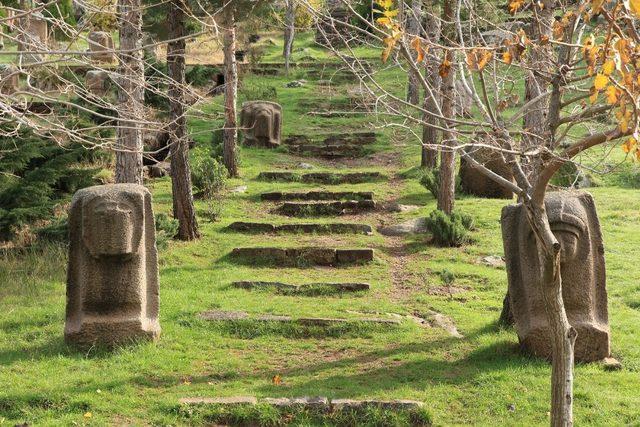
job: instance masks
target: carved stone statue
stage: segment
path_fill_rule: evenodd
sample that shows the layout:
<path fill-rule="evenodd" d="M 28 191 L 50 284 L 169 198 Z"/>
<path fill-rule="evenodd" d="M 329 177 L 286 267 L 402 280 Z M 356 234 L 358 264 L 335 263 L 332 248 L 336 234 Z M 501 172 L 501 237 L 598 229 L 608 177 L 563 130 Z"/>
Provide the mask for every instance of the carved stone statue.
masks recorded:
<path fill-rule="evenodd" d="M 0 93 L 7 95 L 11 95 L 19 89 L 19 78 L 20 74 L 19 70 L 16 66 L 9 64 L 0 65 Z"/>
<path fill-rule="evenodd" d="M 20 19 L 17 28 L 18 50 L 22 52 L 35 52 L 33 53 L 20 53 L 20 63 L 32 63 L 41 62 L 44 58 L 44 53 L 39 53 L 48 50 L 48 25 L 46 19 L 39 12 L 34 12 Z"/>
<path fill-rule="evenodd" d="M 545 204 L 552 230 L 561 244 L 561 273 L 564 303 L 569 322 L 578 332 L 575 348 L 575 361 L 586 362 L 600 360 L 610 355 L 609 330 L 603 241 L 594 202 L 590 194 L 583 192 L 554 192 L 546 195 Z M 522 346 L 533 354 L 547 358 L 551 358 L 551 337 L 539 281 L 541 276 L 535 239 L 521 204 L 503 208 L 501 221 L 509 287 L 509 295 L 517 333 Z"/>
<path fill-rule="evenodd" d="M 257 146 L 269 148 L 273 148 L 279 146 L 281 142 L 282 114 L 282 107 L 276 103 L 265 101 L 252 101 L 243 103 L 240 119 L 244 137 L 244 144 L 250 146 Z"/>
<path fill-rule="evenodd" d="M 89 51 L 92 52 L 91 59 L 100 62 L 110 62 L 114 61 L 115 57 L 113 49 L 115 48 L 111 34 L 103 31 L 93 31 L 88 34 L 87 39 L 89 47 Z"/>
<path fill-rule="evenodd" d="M 65 339 L 69 343 L 84 345 L 96 343 L 112 345 L 136 339 L 156 339 L 161 332 L 158 317 L 159 300 L 157 252 L 155 242 L 155 231 L 150 192 L 142 186 L 133 184 L 114 184 L 92 187 L 78 191 L 72 201 L 69 218 L 70 232 Z"/>
<path fill-rule="evenodd" d="M 477 197 L 513 199 L 513 192 L 500 185 L 473 167 L 471 163 L 461 157 L 459 173 L 463 192 Z M 473 148 L 472 157 L 493 172 L 510 181 L 513 181 L 513 174 L 510 166 L 505 162 L 500 153 L 489 148 Z"/>
<path fill-rule="evenodd" d="M 96 95 L 101 96 L 105 95 L 109 90 L 111 81 L 109 75 L 106 71 L 98 70 L 88 70 L 85 76 L 85 85 L 88 91 Z"/>

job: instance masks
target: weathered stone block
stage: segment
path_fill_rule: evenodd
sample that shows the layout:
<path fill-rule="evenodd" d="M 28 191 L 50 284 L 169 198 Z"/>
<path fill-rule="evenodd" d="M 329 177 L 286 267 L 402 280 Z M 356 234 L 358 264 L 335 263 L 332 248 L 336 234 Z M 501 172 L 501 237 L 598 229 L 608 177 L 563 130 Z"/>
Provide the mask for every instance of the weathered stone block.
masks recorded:
<path fill-rule="evenodd" d="M 263 262 L 281 265 L 286 264 L 288 260 L 286 249 L 270 247 L 255 247 L 253 248 L 234 248 L 232 252 L 232 256 L 241 258 L 250 259 L 254 261 Z"/>
<path fill-rule="evenodd" d="M 291 248 L 286 250 L 287 256 L 291 262 L 295 263 L 295 265 L 303 265 L 307 263 L 312 265 L 329 266 L 336 264 L 336 250 L 331 248 L 321 248 L 307 247 L 305 248 Z"/>
<path fill-rule="evenodd" d="M 341 249 L 336 251 L 337 262 L 340 264 L 358 264 L 365 263 L 373 261 L 374 257 L 374 249 Z"/>
<path fill-rule="evenodd" d="M 67 286 L 67 299 L 65 333 L 65 340 L 69 343 L 85 345 L 96 343 L 111 345 L 126 342 L 133 339 L 155 339 L 160 335 L 159 314 L 158 266 L 154 222 L 150 192 L 142 186 L 131 184 L 114 184 L 92 187 L 78 191 L 72 201 L 69 217 L 70 241 Z"/>
<path fill-rule="evenodd" d="M 240 120 L 244 137 L 244 144 L 250 146 L 256 146 L 269 148 L 273 148 L 279 146 L 281 142 L 282 116 L 282 107 L 276 103 L 265 101 L 251 101 L 243 104 L 240 116 Z"/>
<path fill-rule="evenodd" d="M 114 45 L 112 37 L 110 33 L 102 31 L 93 31 L 88 34 L 87 39 L 91 59 L 100 62 L 112 62 L 115 60 Z"/>
<path fill-rule="evenodd" d="M 4 64 L 0 66 L 0 94 L 10 95 L 14 93 L 19 90 L 19 79 L 20 73 L 19 69 L 15 66 L 11 64 Z"/>
<path fill-rule="evenodd" d="M 108 91 L 110 87 L 111 81 L 108 72 L 100 70 L 88 70 L 85 76 L 85 83 L 87 90 L 95 95 L 104 96 Z"/>
<path fill-rule="evenodd" d="M 583 192 L 554 192 L 548 194 L 545 200 L 546 210 L 552 230 L 561 244 L 561 273 L 564 304 L 570 324 L 576 329 L 578 334 L 575 346 L 575 361 L 587 362 L 599 360 L 609 356 L 610 352 L 604 249 L 602 236 L 594 202 L 590 194 Z M 539 281 L 541 276 L 535 239 L 523 208 L 519 204 L 503 208 L 501 221 L 511 306 L 519 339 L 522 346 L 533 354 L 547 358 L 551 357 L 551 338 Z"/>
<path fill-rule="evenodd" d="M 492 180 L 475 168 L 462 156 L 460 164 L 460 169 L 459 174 L 463 191 L 468 194 L 488 198 L 494 198 L 513 199 L 513 193 L 509 190 Z M 513 174 L 511 168 L 503 159 L 499 152 L 486 148 L 473 149 L 473 158 L 490 170 L 510 181 L 513 181 Z"/>
<path fill-rule="evenodd" d="M 19 58 L 20 63 L 25 64 L 41 62 L 44 58 L 44 53 L 48 48 L 48 27 L 47 22 L 43 15 L 38 12 L 34 12 L 22 17 L 18 21 L 17 29 L 18 50 L 22 52 Z"/>

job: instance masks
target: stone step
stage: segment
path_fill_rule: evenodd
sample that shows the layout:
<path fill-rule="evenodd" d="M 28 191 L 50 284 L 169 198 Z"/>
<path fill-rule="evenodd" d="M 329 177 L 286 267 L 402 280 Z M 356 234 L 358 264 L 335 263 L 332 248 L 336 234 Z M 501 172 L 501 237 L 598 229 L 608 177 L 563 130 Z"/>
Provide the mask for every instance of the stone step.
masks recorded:
<path fill-rule="evenodd" d="M 303 145 L 326 146 L 324 147 L 349 145 L 358 146 L 371 144 L 376 142 L 377 136 L 375 132 L 349 132 L 351 133 L 329 134 L 319 138 L 312 138 L 306 135 L 291 135 L 284 140 L 284 144 L 295 146 Z"/>
<path fill-rule="evenodd" d="M 233 287 L 250 290 L 256 289 L 261 290 L 274 290 L 286 293 L 319 294 L 328 293 L 353 292 L 368 291 L 371 285 L 367 283 L 324 283 L 294 284 L 290 284 L 279 282 L 249 281 L 239 281 L 231 283 Z"/>
<path fill-rule="evenodd" d="M 379 172 L 364 172 L 342 173 L 323 172 L 309 173 L 301 173 L 285 171 L 268 171 L 259 173 L 257 179 L 265 181 L 296 182 L 310 183 L 331 184 L 335 185 L 342 184 L 354 184 L 372 182 L 383 180 L 387 177 Z"/>
<path fill-rule="evenodd" d="M 200 316 L 203 320 L 218 322 L 248 321 L 269 322 L 294 324 L 304 326 L 328 327 L 338 325 L 376 324 L 377 325 L 391 326 L 401 324 L 401 320 L 397 319 L 377 318 L 372 317 L 347 319 L 341 318 L 291 317 L 292 316 L 266 314 L 253 316 L 246 312 L 240 311 L 211 310 L 201 313 Z"/>
<path fill-rule="evenodd" d="M 343 223 L 324 223 L 280 224 L 245 222 L 234 222 L 228 226 L 228 229 L 238 232 L 258 234 L 261 233 L 277 233 L 322 234 L 360 234 L 371 235 L 373 232 L 373 228 L 365 224 Z"/>
<path fill-rule="evenodd" d="M 269 192 L 261 194 L 261 200 L 266 201 L 289 201 L 294 200 L 317 201 L 326 201 L 347 200 L 351 201 L 368 200 L 373 201 L 374 193 L 370 191 L 361 191 L 357 192 L 349 191 L 343 191 L 339 192 L 333 191 L 309 191 L 307 192 Z"/>
<path fill-rule="evenodd" d="M 314 202 L 286 202 L 276 211 L 283 215 L 296 217 L 319 216 L 325 216 L 342 215 L 365 211 L 375 210 L 377 204 L 371 200 L 362 200 L 360 201 L 336 201 Z"/>
<path fill-rule="evenodd" d="M 308 266 L 341 266 L 363 264 L 373 261 L 374 257 L 374 249 L 340 249 L 311 247 L 289 248 L 259 247 L 253 247 L 251 248 L 236 248 L 232 250 L 231 257 L 239 261 L 244 261 L 253 265 L 256 263 L 263 263 L 281 266 L 299 267 Z"/>
<path fill-rule="evenodd" d="M 409 411 L 418 409 L 423 407 L 425 403 L 418 401 L 401 399 L 391 400 L 383 400 L 369 399 L 365 400 L 353 399 L 330 399 L 322 396 L 310 397 L 306 396 L 289 398 L 285 397 L 274 398 L 270 397 L 258 399 L 252 396 L 235 396 L 231 397 L 190 397 L 178 399 L 180 404 L 190 406 L 217 405 L 231 407 L 239 405 L 250 405 L 265 404 L 277 407 L 304 407 L 318 409 L 323 409 L 327 411 L 355 410 L 373 407 L 390 410 L 403 411 Z"/>
<path fill-rule="evenodd" d="M 300 145 L 290 145 L 288 150 L 291 154 L 307 156 L 320 157 L 329 159 L 362 157 L 369 153 L 362 146 L 353 144 L 335 145 L 330 145 L 322 146 L 307 144 L 302 144 Z"/>

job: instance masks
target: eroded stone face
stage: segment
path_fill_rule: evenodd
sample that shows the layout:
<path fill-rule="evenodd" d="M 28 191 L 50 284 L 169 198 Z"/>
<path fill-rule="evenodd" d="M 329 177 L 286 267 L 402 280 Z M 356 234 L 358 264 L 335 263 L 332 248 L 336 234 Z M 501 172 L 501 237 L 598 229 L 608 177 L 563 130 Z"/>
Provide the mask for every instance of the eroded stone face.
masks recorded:
<path fill-rule="evenodd" d="M 131 184 L 115 184 L 88 188 L 77 192 L 73 199 L 69 216 L 70 242 L 67 287 L 67 303 L 65 337 L 67 342 L 81 345 L 97 343 L 111 345 L 126 342 L 133 339 L 156 339 L 160 332 L 158 317 L 158 272 L 154 222 L 150 192 L 142 186 Z"/>
<path fill-rule="evenodd" d="M 114 51 L 113 53 L 114 45 L 111 34 L 103 31 L 93 31 L 88 34 L 87 39 L 89 47 L 89 51 L 92 52 L 91 59 L 100 62 L 112 62 L 115 58 Z"/>
<path fill-rule="evenodd" d="M 547 195 L 545 202 L 547 212 L 552 230 L 561 244 L 561 272 L 564 302 L 569 322 L 578 332 L 575 349 L 575 360 L 585 362 L 599 360 L 609 356 L 610 352 L 604 249 L 600 227 L 592 196 L 585 192 L 554 192 Z M 521 205 L 506 206 L 502 213 L 502 228 L 511 305 L 520 342 L 529 351 L 539 356 L 551 358 L 551 338 L 539 281 L 541 277 L 535 239 Z"/>
<path fill-rule="evenodd" d="M 276 103 L 265 101 L 253 101 L 244 103 L 241 112 L 241 125 L 243 129 L 244 141 L 244 145 L 272 148 L 280 145 L 281 141 L 282 115 L 282 107 Z"/>

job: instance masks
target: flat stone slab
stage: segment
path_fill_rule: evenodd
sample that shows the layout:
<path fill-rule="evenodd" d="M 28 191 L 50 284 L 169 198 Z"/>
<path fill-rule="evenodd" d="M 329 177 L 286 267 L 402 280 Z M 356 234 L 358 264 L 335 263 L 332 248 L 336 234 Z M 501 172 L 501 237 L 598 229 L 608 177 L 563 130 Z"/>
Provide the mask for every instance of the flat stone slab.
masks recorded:
<path fill-rule="evenodd" d="M 316 318 L 306 317 L 296 318 L 284 315 L 276 315 L 268 314 L 251 316 L 245 312 L 216 310 L 212 310 L 201 313 L 200 316 L 204 320 L 217 322 L 247 320 L 251 320 L 264 322 L 287 323 L 295 324 L 303 326 L 307 326 L 328 327 L 340 324 L 358 324 L 362 323 L 384 325 L 397 325 L 401 323 L 401 319 L 376 318 L 372 317 L 348 319 L 342 318 Z"/>
<path fill-rule="evenodd" d="M 285 202 L 277 211 L 283 215 L 296 217 L 317 216 L 326 216 L 341 215 L 358 212 L 374 210 L 377 204 L 372 200 L 363 200 L 359 201 L 339 201 L 317 202 Z"/>
<path fill-rule="evenodd" d="M 306 173 L 302 174 L 288 171 L 269 171 L 258 174 L 258 180 L 268 181 L 291 182 L 316 183 L 325 184 L 353 184 L 379 181 L 387 178 L 379 172 L 364 172 L 342 173 L 323 172 L 311 173 Z"/>
<path fill-rule="evenodd" d="M 374 257 L 374 249 L 340 249 L 316 247 L 284 248 L 262 247 L 255 247 L 251 248 L 236 248 L 232 250 L 231 257 L 243 259 L 253 264 L 257 262 L 264 262 L 281 266 L 302 266 L 307 265 L 330 266 L 360 264 L 373 261 Z"/>
<path fill-rule="evenodd" d="M 326 410 L 341 411 L 355 411 L 370 407 L 374 407 L 397 411 L 409 411 L 418 409 L 424 406 L 424 402 L 403 399 L 391 400 L 380 400 L 370 399 L 366 400 L 348 399 L 330 399 L 322 396 L 314 397 L 270 397 L 259 399 L 252 397 L 240 396 L 236 397 L 217 398 L 195 397 L 183 398 L 179 399 L 179 403 L 183 405 L 193 406 L 208 405 L 220 405 L 227 406 L 264 404 L 279 408 L 301 407 Z"/>
<path fill-rule="evenodd" d="M 223 405 L 227 406 L 244 405 L 256 405 L 258 401 L 257 398 L 249 396 L 237 396 L 235 397 L 220 397 L 208 398 L 204 397 L 184 398 L 179 399 L 179 404 L 190 405 Z"/>
<path fill-rule="evenodd" d="M 290 233 L 313 234 L 364 234 L 368 235 L 373 233 L 373 228 L 365 224 L 343 223 L 328 223 L 322 224 L 314 223 L 292 224 L 284 224 L 280 225 L 265 223 L 239 222 L 235 222 L 227 226 L 230 230 L 247 233 Z"/>
<path fill-rule="evenodd" d="M 378 229 L 378 232 L 384 235 L 391 236 L 401 236 L 411 234 L 417 234 L 429 232 L 428 231 L 426 218 L 418 218 L 411 220 L 399 224 L 383 227 Z"/>
<path fill-rule="evenodd" d="M 358 201 L 363 200 L 372 201 L 374 196 L 373 192 L 344 192 L 322 191 L 310 191 L 308 192 L 270 192 L 261 194 L 261 200 L 266 201 L 289 201 L 294 200 L 317 201 L 330 201 L 343 200 Z"/>
<path fill-rule="evenodd" d="M 351 292 L 368 291 L 371 286 L 367 283 L 314 283 L 297 285 L 278 282 L 250 281 L 239 281 L 231 283 L 233 287 L 244 289 L 274 289 L 292 292 L 300 292 L 311 291 L 315 289 L 320 290 L 332 290 L 338 292 Z"/>

